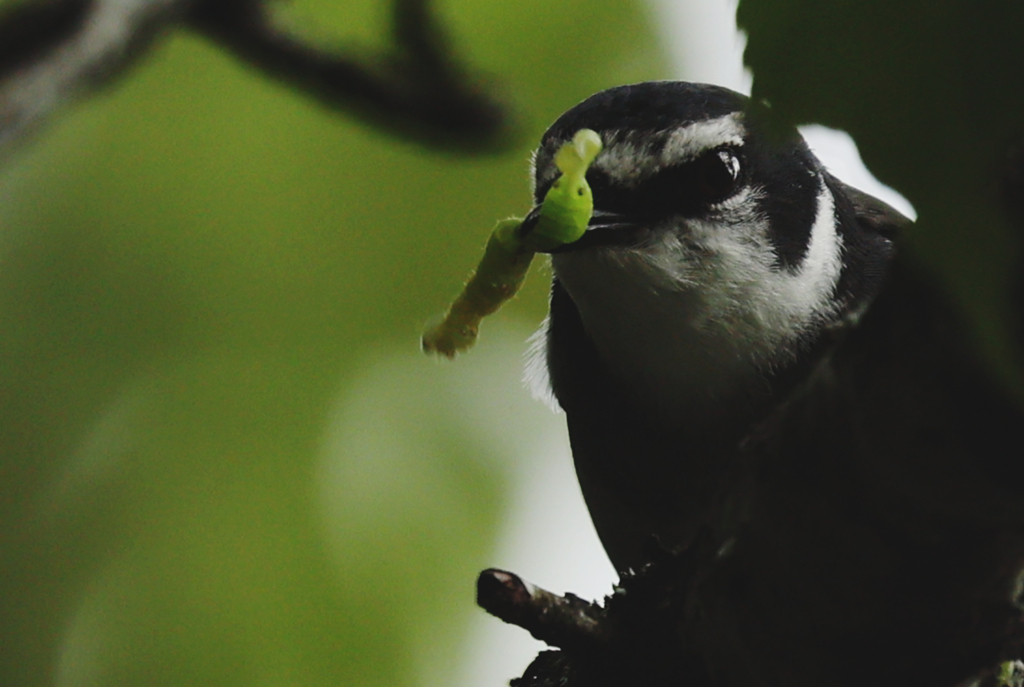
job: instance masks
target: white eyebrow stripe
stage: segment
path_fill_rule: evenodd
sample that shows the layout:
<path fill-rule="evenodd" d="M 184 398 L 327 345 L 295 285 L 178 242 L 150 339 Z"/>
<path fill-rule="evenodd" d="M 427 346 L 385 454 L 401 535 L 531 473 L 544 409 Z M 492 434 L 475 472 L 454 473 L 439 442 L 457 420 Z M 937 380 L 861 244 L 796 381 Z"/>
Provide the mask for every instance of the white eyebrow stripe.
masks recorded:
<path fill-rule="evenodd" d="M 603 171 L 619 185 L 630 188 L 666 168 L 695 158 L 704 152 L 725 145 L 742 146 L 744 129 L 741 112 L 734 112 L 712 120 L 694 122 L 655 134 L 647 134 L 641 137 L 632 132 L 613 131 L 604 133 L 605 148 L 595 161 L 594 167 Z M 658 154 L 653 154 L 653 146 L 659 139 L 664 142 Z"/>
<path fill-rule="evenodd" d="M 734 112 L 715 119 L 697 122 L 675 129 L 668 136 L 660 157 L 662 165 L 667 166 L 697 157 L 701 153 L 725 145 L 742 145 L 744 129 L 742 122 L 742 113 Z"/>
<path fill-rule="evenodd" d="M 628 139 L 619 139 L 613 133 L 608 138 L 605 148 L 599 155 L 592 166 L 604 172 L 619 185 L 629 188 L 656 173 L 661 167 L 660 160 Z"/>

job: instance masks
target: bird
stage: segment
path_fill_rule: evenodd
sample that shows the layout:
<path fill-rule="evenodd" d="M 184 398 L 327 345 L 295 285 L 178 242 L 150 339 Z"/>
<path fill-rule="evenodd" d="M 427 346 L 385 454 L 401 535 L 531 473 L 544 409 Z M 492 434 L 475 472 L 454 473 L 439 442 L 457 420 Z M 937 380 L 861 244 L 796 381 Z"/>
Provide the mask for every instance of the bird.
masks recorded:
<path fill-rule="evenodd" d="M 779 122 L 768 103 L 710 84 L 660 80 L 620 86 L 595 94 L 559 116 L 542 137 L 533 159 L 535 200 L 539 204 L 559 174 L 553 156 L 580 128 L 595 130 L 604 146 L 585 174 L 593 195 L 593 216 L 581 239 L 552 249 L 549 314 L 534 340 L 528 374 L 564 410 L 578 482 L 601 544 L 620 574 L 649 565 L 652 547 L 685 553 L 709 539 L 708 571 L 694 587 L 679 628 L 723 684 L 768 685 L 954 684 L 990 667 L 1024 636 L 1018 625 L 1024 550 L 1024 503 L 1016 488 L 1024 478 L 1017 433 L 1024 416 L 980 362 L 956 308 L 927 273 L 896 247 L 912 223 L 892 207 L 834 177 L 793 127 Z M 533 227 L 529 214 L 520 231 Z"/>
<path fill-rule="evenodd" d="M 639 567 L 644 540 L 653 534 L 668 543 L 683 544 L 692 537 L 707 500 L 752 428 L 781 404 L 806 374 L 823 345 L 857 322 L 877 292 L 893 254 L 894 233 L 909 221 L 889 206 L 840 182 L 821 165 L 796 130 L 773 132 L 764 108 L 728 88 L 665 80 L 621 86 L 594 95 L 562 115 L 544 135 L 535 156 L 535 193 L 538 203 L 557 176 L 553 153 L 582 126 L 598 131 L 605 145 L 587 176 L 594 194 L 594 216 L 582 240 L 558 248 L 550 257 L 554 275 L 548 318 L 539 339 L 540 369 L 565 412 L 578 476 L 598 534 L 614 565 L 621 570 Z"/>

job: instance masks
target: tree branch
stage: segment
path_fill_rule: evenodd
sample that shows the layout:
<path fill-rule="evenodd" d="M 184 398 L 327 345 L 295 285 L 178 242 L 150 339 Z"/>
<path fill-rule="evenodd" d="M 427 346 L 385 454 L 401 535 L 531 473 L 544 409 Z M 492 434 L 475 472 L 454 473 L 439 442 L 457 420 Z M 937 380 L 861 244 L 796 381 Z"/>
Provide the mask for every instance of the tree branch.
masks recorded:
<path fill-rule="evenodd" d="M 603 611 L 597 604 L 587 602 L 572 594 L 560 596 L 531 584 L 510 572 L 494 569 L 488 569 L 480 573 L 477 584 L 477 602 L 483 609 L 507 623 L 513 624 L 527 630 L 537 639 L 555 647 L 582 650 L 596 650 L 608 644 L 609 634 Z"/>
<path fill-rule="evenodd" d="M 326 50 L 275 25 L 267 3 L 259 0 L 41 0 L 12 6 L 0 16 L 0 151 L 23 137 L 58 108 L 121 75 L 162 30 L 185 24 L 236 55 L 258 70 L 339 111 L 417 143 L 444 150 L 479 152 L 499 150 L 513 142 L 512 128 L 506 108 L 489 94 L 481 82 L 467 75 L 454 58 L 442 32 L 424 0 L 396 0 L 394 8 L 394 46 L 383 54 L 363 55 L 341 50 Z"/>
<path fill-rule="evenodd" d="M 183 0 L 45 0 L 37 3 L 16 5 L 0 17 L 0 89 L 0 149 L 7 147 L 43 121 L 50 113 L 79 95 L 95 88 L 123 70 L 137 52 L 150 43 L 158 28 L 172 19 L 183 4 Z"/>
<path fill-rule="evenodd" d="M 442 34 L 422 0 L 396 0 L 394 15 L 395 50 L 388 54 L 361 59 L 354 54 L 325 51 L 275 26 L 267 5 L 257 0 L 223 0 L 198 3 L 188 17 L 191 26 L 262 72 L 295 87 L 323 103 L 402 136 L 433 147 L 469 150 L 498 149 L 508 142 L 508 121 L 504 108 L 486 94 L 481 86 L 464 75 L 451 57 Z"/>
<path fill-rule="evenodd" d="M 637 574 L 625 574 L 603 605 L 587 602 L 572 594 L 560 596 L 524 581 L 513 573 L 492 569 L 483 571 L 478 578 L 477 603 L 494 616 L 528 630 L 536 638 L 559 650 L 540 653 L 521 678 L 512 681 L 513 687 L 618 687 L 622 685 L 701 687 L 710 683 L 703 659 L 694 651 L 685 637 L 684 621 L 691 612 L 694 592 L 718 554 L 709 533 L 703 532 L 693 546 L 682 552 L 669 552 L 653 539 L 648 548 L 652 562 Z"/>

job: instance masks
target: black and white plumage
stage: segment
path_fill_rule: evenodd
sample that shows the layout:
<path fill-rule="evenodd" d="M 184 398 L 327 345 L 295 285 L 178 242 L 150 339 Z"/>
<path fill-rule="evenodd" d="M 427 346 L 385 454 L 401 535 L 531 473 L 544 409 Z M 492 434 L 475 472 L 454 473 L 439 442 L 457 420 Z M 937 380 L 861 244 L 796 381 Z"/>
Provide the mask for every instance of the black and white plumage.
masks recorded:
<path fill-rule="evenodd" d="M 783 137 L 773 136 L 744 97 L 720 87 L 679 82 L 656 82 L 619 87 L 596 95 L 564 114 L 546 133 L 536 156 L 536 195 L 539 200 L 557 175 L 552 154 L 582 126 L 600 133 L 606 146 L 587 175 L 595 196 L 595 216 L 585 237 L 553 256 L 554 283 L 546 339 L 546 359 L 552 390 L 566 412 L 580 481 L 602 540 L 617 568 L 636 566 L 643 537 L 654 534 L 671 543 L 686 543 L 731 456 L 756 423 L 774 408 L 811 365 L 816 350 L 859 317 L 876 292 L 892 252 L 891 231 L 904 220 L 891 208 L 842 184 L 824 169 L 794 130 Z"/>
<path fill-rule="evenodd" d="M 673 630 L 717 684 L 775 687 L 954 685 L 1019 654 L 1024 638 L 1019 601 L 1024 560 L 1024 461 L 1020 460 L 1021 411 L 987 373 L 949 302 L 911 262 L 894 254 L 893 236 L 908 221 L 893 209 L 829 175 L 793 129 L 782 133 L 768 124 L 765 109 L 722 87 L 661 81 L 622 87 L 597 94 L 566 113 L 546 132 L 536 156 L 536 197 L 540 199 L 555 176 L 552 152 L 582 126 L 597 130 L 606 146 L 588 173 L 596 209 L 585 237 L 551 256 L 554 275 L 549 317 L 536 346 L 552 392 L 565 411 L 577 473 L 592 519 L 611 560 L 621 572 L 648 562 L 652 534 L 667 548 L 695 556 L 700 571 L 679 584 L 683 598 Z"/>

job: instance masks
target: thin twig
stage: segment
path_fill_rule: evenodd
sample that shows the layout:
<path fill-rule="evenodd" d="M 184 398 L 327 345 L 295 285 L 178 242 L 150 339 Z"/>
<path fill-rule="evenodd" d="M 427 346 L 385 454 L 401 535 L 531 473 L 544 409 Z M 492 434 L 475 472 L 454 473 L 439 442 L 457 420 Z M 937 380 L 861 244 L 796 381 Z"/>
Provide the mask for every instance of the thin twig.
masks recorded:
<path fill-rule="evenodd" d="M 537 639 L 545 642 L 551 646 L 567 649 L 597 650 L 609 640 L 601 608 L 595 604 L 587 602 L 572 594 L 561 596 L 532 585 L 513 573 L 495 569 L 489 569 L 480 573 L 477 584 L 477 603 L 488 612 L 502 620 L 527 630 Z"/>
<path fill-rule="evenodd" d="M 510 128 L 505 108 L 487 95 L 482 86 L 466 78 L 455 66 L 446 49 L 442 34 L 420 0 L 397 0 L 394 33 L 398 42 L 392 52 L 374 56 L 325 50 L 276 26 L 267 5 L 257 0 L 222 0 L 197 4 L 188 18 L 191 26 L 264 73 L 299 89 L 329 106 L 341 109 L 374 125 L 434 147 L 475 150 L 498 149 L 508 144 Z"/>

